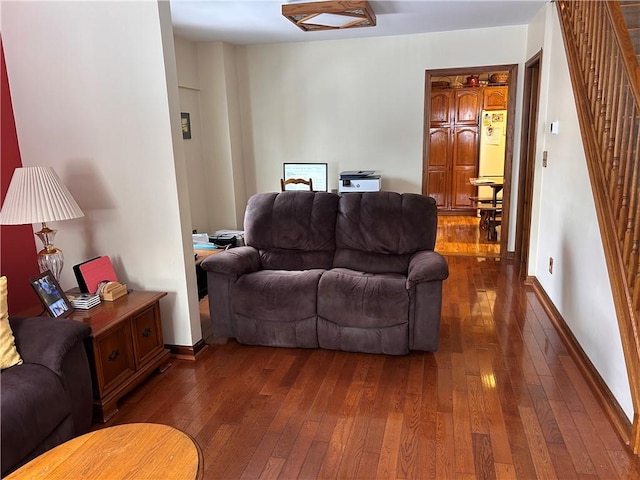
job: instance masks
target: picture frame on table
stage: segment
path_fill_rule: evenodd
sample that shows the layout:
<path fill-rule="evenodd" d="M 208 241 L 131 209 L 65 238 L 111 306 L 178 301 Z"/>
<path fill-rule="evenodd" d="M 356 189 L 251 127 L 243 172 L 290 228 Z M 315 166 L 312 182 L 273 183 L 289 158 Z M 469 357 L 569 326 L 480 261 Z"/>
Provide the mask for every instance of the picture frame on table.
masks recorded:
<path fill-rule="evenodd" d="M 72 313 L 73 309 L 71 304 L 55 278 L 51 271 L 47 270 L 39 275 L 30 279 L 30 284 L 43 304 L 48 313 L 54 318 L 65 317 Z"/>

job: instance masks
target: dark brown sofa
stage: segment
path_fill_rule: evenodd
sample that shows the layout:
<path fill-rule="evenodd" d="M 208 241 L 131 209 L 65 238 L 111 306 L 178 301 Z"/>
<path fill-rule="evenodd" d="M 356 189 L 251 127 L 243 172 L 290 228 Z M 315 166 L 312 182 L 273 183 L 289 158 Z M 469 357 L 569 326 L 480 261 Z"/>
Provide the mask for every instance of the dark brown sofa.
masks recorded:
<path fill-rule="evenodd" d="M 201 263 L 207 272 L 209 301 L 214 337 L 235 337 L 240 343 L 289 347 L 324 348 L 340 350 L 401 355 L 413 350 L 436 351 L 438 346 L 441 305 L 442 281 L 448 277 L 448 267 L 444 258 L 434 251 L 437 222 L 437 208 L 433 199 L 422 195 L 379 192 L 338 194 L 296 191 L 290 192 L 257 194 L 250 198 L 245 214 L 245 246 L 212 256 Z"/>
<path fill-rule="evenodd" d="M 1 468 L 2 476 L 57 445 L 90 430 L 92 415 L 92 385 L 89 363 L 83 341 L 92 333 L 90 327 L 80 322 L 64 319 L 30 317 L 26 318 L 10 318 L 10 324 L 18 351 L 24 362 L 1 371 L 0 377 L 0 396 Z"/>

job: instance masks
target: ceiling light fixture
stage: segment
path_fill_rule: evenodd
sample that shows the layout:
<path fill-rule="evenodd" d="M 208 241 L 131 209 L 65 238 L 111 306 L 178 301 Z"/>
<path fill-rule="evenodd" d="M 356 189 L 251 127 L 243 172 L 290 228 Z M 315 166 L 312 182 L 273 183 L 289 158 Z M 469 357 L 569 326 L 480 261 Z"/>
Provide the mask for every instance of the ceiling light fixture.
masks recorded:
<path fill-rule="evenodd" d="M 308 3 L 295 3 L 282 5 L 282 14 L 288 19 L 304 31 L 313 31 L 341 29 L 376 26 L 376 16 L 368 2 L 364 0 L 348 1 L 328 0 Z"/>

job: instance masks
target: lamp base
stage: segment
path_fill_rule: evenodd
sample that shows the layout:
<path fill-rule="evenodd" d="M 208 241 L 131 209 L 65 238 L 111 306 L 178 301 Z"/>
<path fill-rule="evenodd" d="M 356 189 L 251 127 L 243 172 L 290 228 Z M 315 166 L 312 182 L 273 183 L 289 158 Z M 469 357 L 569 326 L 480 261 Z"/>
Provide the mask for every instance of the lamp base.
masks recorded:
<path fill-rule="evenodd" d="M 40 270 L 41 273 L 48 270 L 50 271 L 58 282 L 60 281 L 60 277 L 64 264 L 64 256 L 62 251 L 53 245 L 53 240 L 57 231 L 48 227 L 43 222 L 41 230 L 34 234 L 39 237 L 45 247 L 37 253 L 37 259 Z"/>
<path fill-rule="evenodd" d="M 41 273 L 49 270 L 58 282 L 60 281 L 60 277 L 64 264 L 64 257 L 63 252 L 55 247 L 53 247 L 53 253 L 46 249 L 46 248 L 38 252 L 37 259 L 40 270 Z"/>

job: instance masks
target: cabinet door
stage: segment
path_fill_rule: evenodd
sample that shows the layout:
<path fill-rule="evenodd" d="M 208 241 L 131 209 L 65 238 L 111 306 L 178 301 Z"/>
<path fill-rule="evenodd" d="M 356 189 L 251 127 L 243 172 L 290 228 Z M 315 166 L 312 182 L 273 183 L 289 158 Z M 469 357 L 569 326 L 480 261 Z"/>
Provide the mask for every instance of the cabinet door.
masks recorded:
<path fill-rule="evenodd" d="M 451 148 L 450 129 L 449 127 L 430 128 L 429 135 L 430 142 L 429 147 L 428 188 L 428 195 L 434 198 L 438 207 L 446 207 L 448 195 L 447 187 L 448 183 L 448 171 L 450 168 Z"/>
<path fill-rule="evenodd" d="M 456 127 L 454 131 L 453 150 L 452 207 L 455 209 L 472 207 L 472 202 L 468 199 L 475 194 L 475 187 L 469 183 L 469 179 L 477 176 L 478 142 L 478 128 L 474 126 L 467 127 Z"/>
<path fill-rule="evenodd" d="M 159 307 L 157 303 L 135 315 L 132 319 L 132 332 L 134 349 L 136 364 L 136 368 L 140 368 L 150 359 L 163 349 L 163 343 Z"/>
<path fill-rule="evenodd" d="M 451 123 L 452 91 L 450 90 L 439 90 L 435 89 L 431 91 L 430 120 L 430 127 L 446 125 Z"/>
<path fill-rule="evenodd" d="M 454 115 L 454 120 L 456 125 L 477 125 L 480 108 L 480 90 L 477 88 L 470 88 L 466 89 L 459 89 L 455 90 Z"/>
<path fill-rule="evenodd" d="M 130 327 L 128 322 L 121 322 L 106 333 L 101 335 L 97 338 L 93 338 L 94 358 L 96 365 L 94 375 L 97 381 L 94 390 L 97 388 L 98 397 L 102 397 L 111 390 L 119 385 L 127 378 L 135 372 L 135 366 L 131 343 Z"/>
<path fill-rule="evenodd" d="M 508 93 L 508 87 L 504 86 L 499 86 L 495 87 L 485 87 L 483 95 L 483 108 L 486 110 L 503 110 L 507 109 Z"/>

